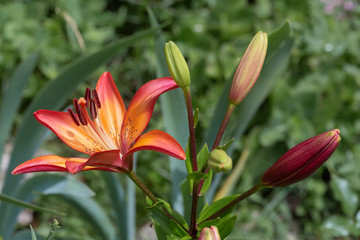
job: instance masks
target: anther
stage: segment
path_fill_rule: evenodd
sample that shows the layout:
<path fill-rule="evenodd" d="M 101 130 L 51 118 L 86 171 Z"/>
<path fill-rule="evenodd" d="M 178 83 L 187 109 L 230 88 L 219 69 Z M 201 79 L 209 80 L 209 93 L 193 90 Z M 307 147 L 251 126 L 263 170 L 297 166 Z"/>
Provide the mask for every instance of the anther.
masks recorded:
<path fill-rule="evenodd" d="M 84 97 L 86 101 L 86 106 L 89 107 L 90 106 L 91 92 L 90 88 L 86 88 L 85 95 Z"/>
<path fill-rule="evenodd" d="M 80 110 L 78 114 L 79 120 L 82 125 L 86 126 L 87 125 L 87 121 L 83 112 L 83 111 Z M 80 109 L 80 106 L 77 107 Z"/>
<path fill-rule="evenodd" d="M 90 101 L 90 113 L 93 120 L 95 120 L 97 117 L 97 111 L 95 102 L 92 98 Z"/>
<path fill-rule="evenodd" d="M 68 109 L 67 111 L 74 123 L 78 126 L 80 126 L 80 124 L 78 119 L 76 115 L 75 114 L 72 109 Z"/>
<path fill-rule="evenodd" d="M 75 97 L 73 100 L 74 107 L 76 112 L 78 116 L 78 118 L 81 124 L 85 126 L 86 124 L 87 126 L 87 121 L 83 112 L 81 109 L 80 104 L 79 106 L 78 101 Z"/>
<path fill-rule="evenodd" d="M 97 93 L 96 89 L 93 89 L 92 92 L 94 101 L 95 101 L 97 108 L 101 109 L 99 108 L 101 108 L 101 104 Z"/>

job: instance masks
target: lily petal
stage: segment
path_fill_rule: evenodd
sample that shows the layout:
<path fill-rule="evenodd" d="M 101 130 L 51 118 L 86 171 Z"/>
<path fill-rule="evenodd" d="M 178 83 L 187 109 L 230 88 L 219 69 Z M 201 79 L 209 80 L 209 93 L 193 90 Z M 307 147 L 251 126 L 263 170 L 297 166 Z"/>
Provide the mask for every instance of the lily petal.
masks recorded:
<path fill-rule="evenodd" d="M 86 131 L 80 126 L 77 126 L 73 121 L 68 113 L 48 110 L 39 110 L 34 113 L 35 118 L 43 125 L 50 129 L 52 131 L 65 143 L 72 148 L 76 150 L 90 155 L 96 152 L 102 151 L 104 150 L 100 145 L 96 139 L 95 139 Z"/>
<path fill-rule="evenodd" d="M 109 137 L 110 135 L 119 147 L 120 145 L 120 128 L 122 124 L 126 110 L 124 103 L 111 75 L 109 72 L 104 72 L 101 76 L 98 81 L 96 88 L 98 95 L 100 101 L 101 107 L 98 111 L 99 117 L 104 130 Z"/>
<path fill-rule="evenodd" d="M 11 173 L 15 175 L 34 172 L 51 171 L 66 172 L 68 171 L 65 165 L 65 161 L 83 162 L 87 160 L 87 158 L 67 158 L 61 157 L 54 155 L 47 155 L 39 157 L 27 161 L 16 167 Z"/>
<path fill-rule="evenodd" d="M 136 93 L 131 102 L 125 115 L 124 120 L 121 131 L 121 135 L 122 147 L 125 154 L 129 149 L 131 145 L 140 135 L 144 131 L 148 124 L 152 115 L 155 103 L 158 97 L 163 93 L 170 90 L 177 88 L 178 86 L 171 77 L 166 77 L 153 80 L 143 85 Z"/>
<path fill-rule="evenodd" d="M 121 156 L 120 150 L 110 150 L 96 153 L 90 157 L 87 161 L 82 162 L 76 161 L 72 161 L 70 160 L 65 162 L 68 171 L 74 174 L 80 171 L 83 171 L 87 167 L 92 167 L 108 169 L 107 171 L 121 172 L 121 173 L 129 171 L 132 169 L 132 161 L 126 161 L 129 160 Z"/>
<path fill-rule="evenodd" d="M 128 151 L 126 155 L 129 155 L 137 151 L 144 150 L 151 150 L 163 153 L 182 160 L 186 158 L 184 151 L 178 142 L 168 134 L 162 131 L 158 130 L 152 130 L 140 136 L 136 141 L 130 150 Z"/>

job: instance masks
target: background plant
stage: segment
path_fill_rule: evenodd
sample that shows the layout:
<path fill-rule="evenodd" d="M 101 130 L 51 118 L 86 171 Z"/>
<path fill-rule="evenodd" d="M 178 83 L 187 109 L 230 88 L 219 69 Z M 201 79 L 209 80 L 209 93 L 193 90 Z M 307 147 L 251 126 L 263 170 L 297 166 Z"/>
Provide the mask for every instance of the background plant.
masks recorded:
<path fill-rule="evenodd" d="M 359 52 L 359 6 L 355 3 L 354 8 L 344 8 L 345 1 L 334 7 L 330 1 L 234 1 L 173 1 L 151 2 L 111 1 L 73 1 L 6 1 L 1 3 L 0 70 L 2 78 L 1 89 L 1 126 L 10 121 L 9 135 L 1 134 L 0 147 L 6 141 L 8 147 L 16 146 L 16 142 L 29 150 L 28 154 L 36 149 L 42 134 L 37 135 L 37 144 L 26 147 L 30 140 L 18 137 L 22 129 L 31 129 L 31 109 L 35 107 L 34 100 L 43 94 L 42 89 L 49 84 L 67 79 L 69 75 L 62 75 L 74 67 L 72 73 L 84 72 L 80 75 L 70 75 L 77 83 L 71 81 L 71 89 L 64 89 L 62 98 L 53 100 L 45 95 L 41 103 L 53 101 L 58 108 L 71 103 L 72 97 L 79 95 L 85 80 L 87 85 L 94 84 L 101 72 L 108 69 L 114 76 L 125 101 L 129 101 L 137 88 L 146 81 L 156 77 L 155 69 L 161 74 L 152 31 L 139 37 L 139 41 L 120 44 L 119 51 L 109 50 L 100 61 L 98 54 L 90 61 L 99 60 L 95 65 L 81 65 L 82 57 L 103 51 L 111 43 L 150 28 L 148 12 L 145 7 L 151 7 L 163 28 L 164 40 L 174 40 L 188 59 L 192 77 L 193 105 L 199 108 L 201 120 L 196 130 L 209 142 L 211 138 L 206 129 L 212 129 L 217 119 L 212 119 L 219 98 L 227 81 L 231 80 L 237 62 L 254 33 L 261 30 L 272 34 L 288 18 L 291 22 L 293 44 L 288 64 L 269 88 L 269 94 L 259 106 L 259 110 L 246 127 L 236 129 L 238 137 L 233 145 L 234 160 L 243 152 L 248 151 L 240 181 L 233 185 L 230 194 L 241 192 L 251 186 L 259 177 L 262 172 L 286 150 L 302 140 L 336 127 L 341 128 L 342 142 L 339 149 L 325 167 L 312 178 L 286 189 L 266 190 L 237 206 L 238 218 L 236 230 L 227 239 L 286 239 L 293 235 L 298 239 L 321 239 L 338 238 L 348 239 L 359 235 L 359 173 L 358 149 L 359 123 Z M 36 199 L 37 205 L 68 212 L 76 208 L 77 212 L 60 219 L 63 228 L 55 236 L 76 239 L 115 239 L 116 234 L 124 239 L 132 239 L 150 221 L 144 209 L 145 203 L 142 193 L 133 194 L 133 186 L 128 184 L 126 179 L 95 172 L 81 174 L 76 177 L 87 184 L 92 191 L 76 181 L 75 186 L 81 185 L 81 194 L 87 205 L 81 205 L 77 200 L 79 196 L 70 195 L 74 183 L 65 176 L 42 175 L 21 184 L 32 188 L 20 198 L 24 200 Z M 160 156 L 149 153 L 141 155 L 139 161 L 152 164 L 147 168 L 137 167 L 137 173 L 145 179 L 148 186 L 161 198 L 171 199 L 176 208 L 181 208 L 176 187 L 185 171 L 174 165 L 164 166 L 163 161 L 147 161 Z M 29 81 L 22 84 L 23 91 L 16 84 L 16 94 L 8 101 L 6 95 L 11 85 L 16 67 L 27 59 Z M 73 155 L 72 150 L 60 148 L 61 144 L 50 135 L 45 135 L 46 140 L 41 149 L 64 155 Z M 36 222 L 33 226 L 39 235 L 48 236 L 48 222 L 54 215 L 42 213 L 34 215 Z M 6 108 L 8 102 L 14 102 L 15 97 L 20 101 L 15 115 L 7 120 L 3 120 L 11 111 Z M 4 167 L 9 150 L 2 159 L 1 179 L 11 181 Z M 33 195 L 33 187 L 44 180 L 48 181 L 49 185 L 37 190 L 42 195 Z M 150 121 L 154 128 L 164 128 L 168 121 Z M 159 114 L 166 106 L 166 101 L 162 99 L 161 104 L 156 107 Z M 90 205 L 96 210 L 92 219 L 87 209 Z M 237 127 L 238 118 L 232 117 L 230 125 Z M 119 181 L 120 185 L 109 185 L 115 178 Z M 85 216 L 92 224 L 86 224 L 80 216 Z M 221 183 L 226 176 L 214 178 Z M 231 137 L 234 129 L 229 129 L 227 136 Z M 136 204 L 136 218 L 131 215 Z M 3 186 L 3 193 L 15 195 L 8 191 Z M 214 196 L 216 191 L 211 189 L 209 197 Z M 120 207 L 126 202 L 131 205 L 126 208 Z M 205 143 L 199 139 L 198 149 Z M 37 50 L 40 56 L 30 54 Z M 161 116 L 171 118 L 163 111 Z M 19 156 L 18 161 L 27 160 Z M 95 182 L 91 178 L 103 179 Z M 0 235 L 6 239 L 2 229 Z M 1 222 L 1 228 L 8 227 Z M 263 72 L 262 77 L 271 73 Z M 17 216 L 16 210 L 10 215 Z M 0 214 L 2 221 L 5 215 Z"/>

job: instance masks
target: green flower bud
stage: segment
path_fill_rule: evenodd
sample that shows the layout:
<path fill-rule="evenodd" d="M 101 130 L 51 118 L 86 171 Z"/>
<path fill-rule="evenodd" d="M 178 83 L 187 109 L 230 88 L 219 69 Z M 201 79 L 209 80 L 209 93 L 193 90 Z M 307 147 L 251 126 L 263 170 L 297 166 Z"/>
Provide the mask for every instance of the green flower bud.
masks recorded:
<path fill-rule="evenodd" d="M 209 168 L 216 172 L 226 172 L 232 169 L 232 160 L 227 154 L 224 150 L 219 149 L 215 149 L 211 151 L 208 161 L 208 164 Z"/>
<path fill-rule="evenodd" d="M 171 75 L 179 87 L 184 88 L 190 86 L 191 81 L 189 69 L 187 64 L 182 54 L 179 49 L 174 42 L 170 41 L 169 42 L 165 44 L 165 55 L 168 68 Z"/>

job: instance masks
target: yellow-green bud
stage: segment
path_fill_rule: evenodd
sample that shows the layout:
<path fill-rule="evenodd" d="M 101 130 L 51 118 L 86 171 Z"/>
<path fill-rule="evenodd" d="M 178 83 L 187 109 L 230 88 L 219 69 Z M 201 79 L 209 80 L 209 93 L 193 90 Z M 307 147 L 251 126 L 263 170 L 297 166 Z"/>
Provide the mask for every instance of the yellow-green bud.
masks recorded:
<path fill-rule="evenodd" d="M 232 169 L 232 160 L 227 154 L 224 150 L 219 149 L 215 149 L 211 151 L 208 162 L 208 167 L 214 171 L 217 172 L 226 172 Z"/>
<path fill-rule="evenodd" d="M 179 87 L 184 88 L 190 86 L 191 81 L 189 69 L 187 64 L 182 54 L 179 49 L 174 42 L 170 41 L 169 42 L 165 44 L 165 55 L 168 68 L 171 75 Z"/>

